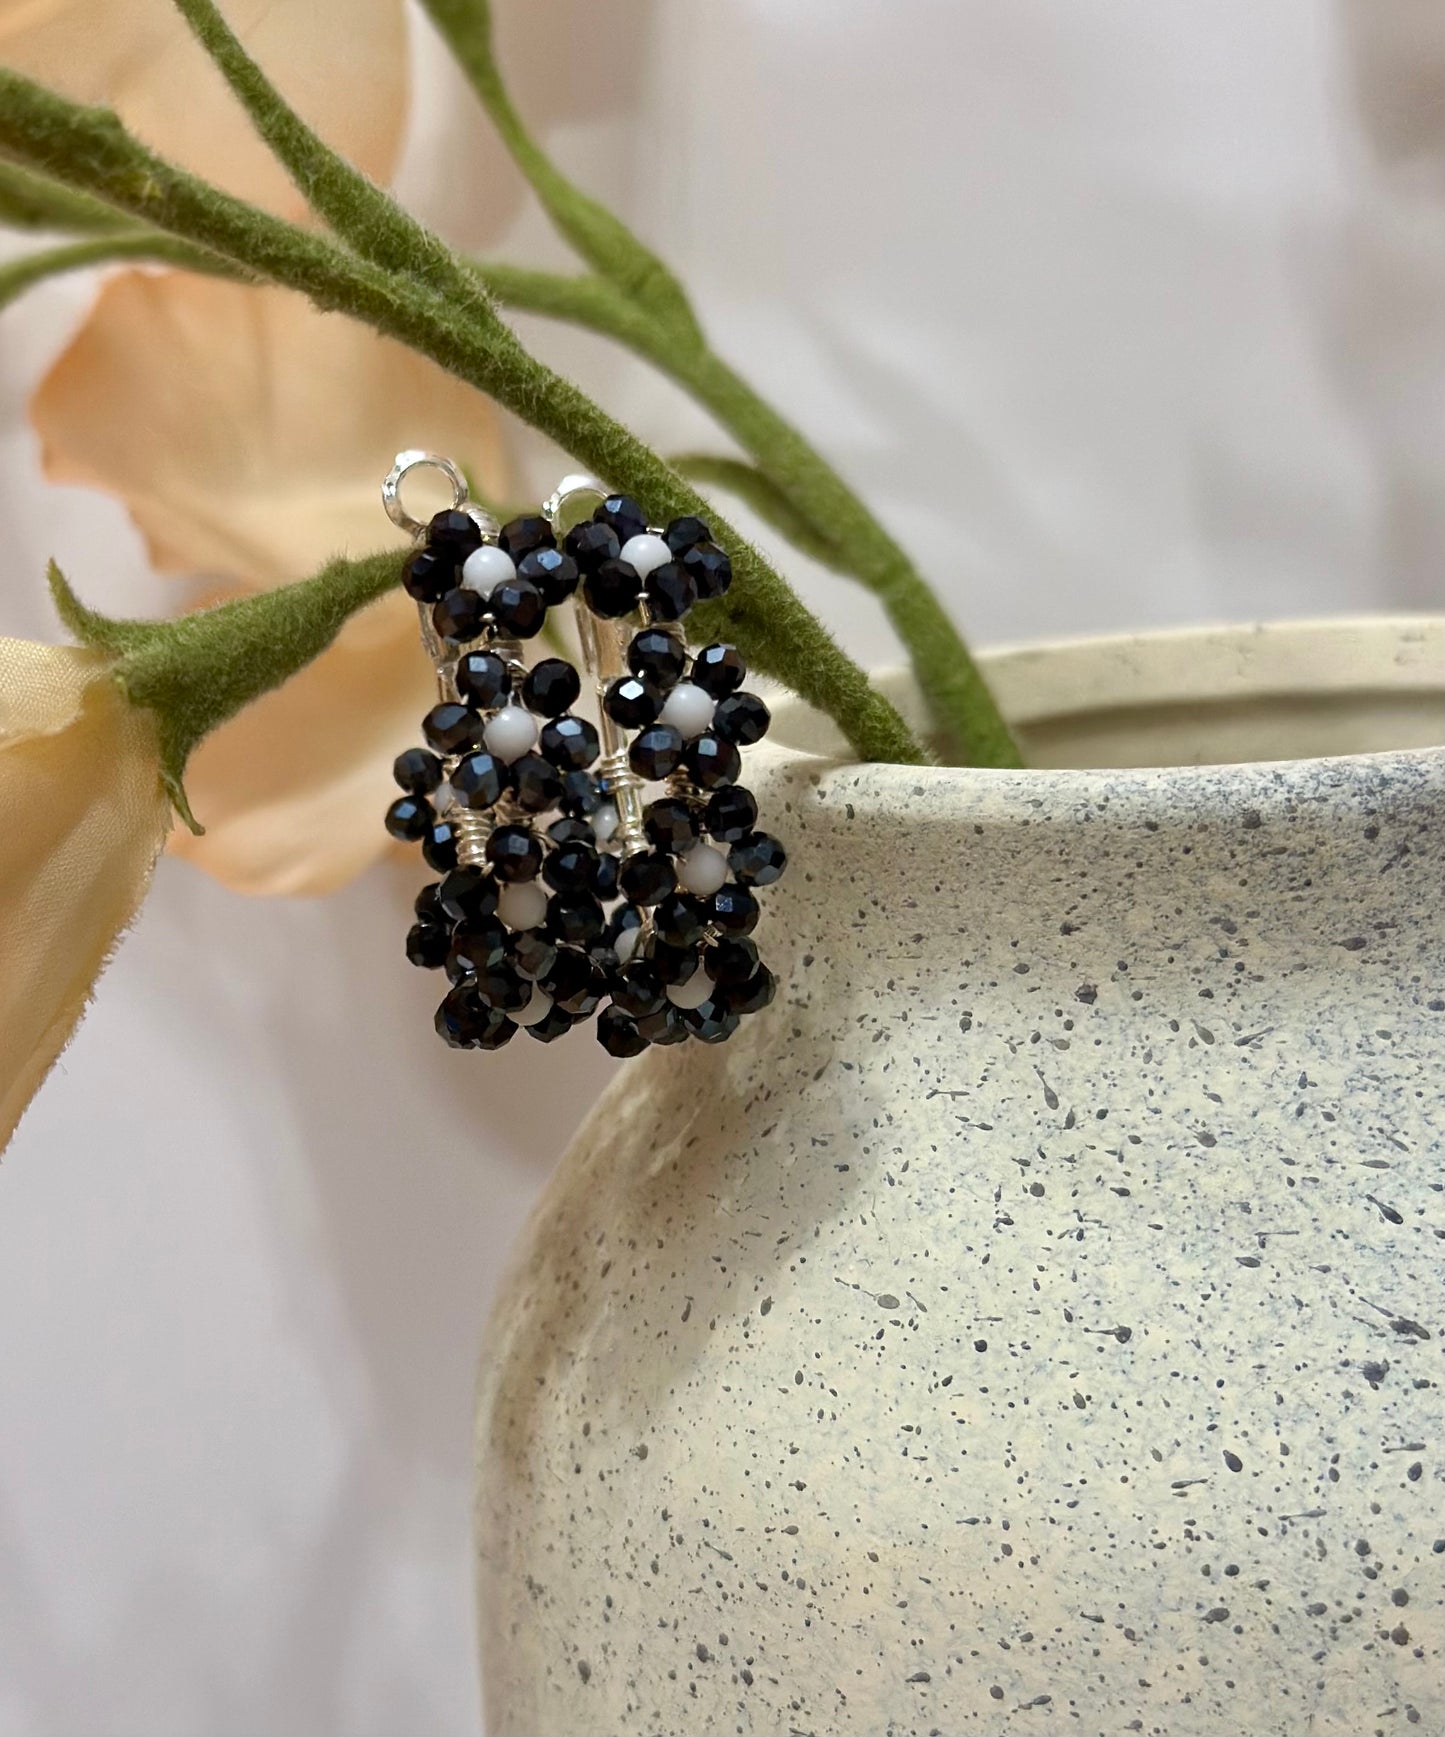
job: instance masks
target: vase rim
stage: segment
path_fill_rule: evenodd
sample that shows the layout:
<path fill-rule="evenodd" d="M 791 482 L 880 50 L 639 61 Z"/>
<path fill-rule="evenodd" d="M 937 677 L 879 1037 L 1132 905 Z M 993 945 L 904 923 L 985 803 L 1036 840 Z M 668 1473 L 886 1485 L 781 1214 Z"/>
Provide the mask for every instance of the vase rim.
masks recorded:
<path fill-rule="evenodd" d="M 978 657 L 1004 712 L 1023 739 L 1029 769 L 1021 773 L 949 765 L 895 768 L 901 774 L 977 779 L 1131 770 L 1204 772 L 1232 766 L 1301 767 L 1343 760 L 1380 761 L 1398 755 L 1429 760 L 1445 750 L 1445 615 L 1379 615 L 1175 628 L 1063 638 L 987 649 Z M 853 759 L 836 725 L 794 695 L 775 702 L 771 752 L 832 768 Z M 926 731 L 927 713 L 910 669 L 890 666 L 871 678 L 920 735 Z"/>

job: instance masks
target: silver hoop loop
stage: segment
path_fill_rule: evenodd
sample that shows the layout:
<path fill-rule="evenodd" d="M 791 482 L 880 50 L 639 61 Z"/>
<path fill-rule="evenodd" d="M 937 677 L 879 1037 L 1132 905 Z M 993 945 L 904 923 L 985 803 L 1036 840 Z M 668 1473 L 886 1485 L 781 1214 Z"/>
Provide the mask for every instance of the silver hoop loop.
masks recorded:
<path fill-rule="evenodd" d="M 427 529 L 426 522 L 417 519 L 407 512 L 401 501 L 400 494 L 402 483 L 412 471 L 422 468 L 436 469 L 445 476 L 452 489 L 454 509 L 470 509 L 468 483 L 459 468 L 447 457 L 415 449 L 409 449 L 398 454 L 381 487 L 382 504 L 390 520 L 401 529 L 413 537 L 421 536 Z"/>

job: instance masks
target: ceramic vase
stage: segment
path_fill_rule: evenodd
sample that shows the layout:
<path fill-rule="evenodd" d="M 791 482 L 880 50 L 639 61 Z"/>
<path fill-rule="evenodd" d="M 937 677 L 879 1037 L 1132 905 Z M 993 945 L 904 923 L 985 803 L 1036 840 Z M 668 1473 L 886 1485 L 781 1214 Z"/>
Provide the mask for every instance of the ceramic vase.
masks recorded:
<path fill-rule="evenodd" d="M 1030 751 L 1028 772 L 846 764 L 824 720 L 785 706 L 755 781 L 764 817 L 792 851 L 759 935 L 782 989 L 728 1044 L 656 1050 L 621 1068 L 546 1189 L 494 1314 L 482 1360 L 476 1527 L 487 1722 L 494 1733 L 1175 1733 L 1175 1737 L 1439 1731 L 1445 1714 L 1445 1286 L 1445 1112 L 1445 794 L 1440 626 L 1412 619 L 1172 634 L 1017 650 L 991 659 L 991 674 Z"/>

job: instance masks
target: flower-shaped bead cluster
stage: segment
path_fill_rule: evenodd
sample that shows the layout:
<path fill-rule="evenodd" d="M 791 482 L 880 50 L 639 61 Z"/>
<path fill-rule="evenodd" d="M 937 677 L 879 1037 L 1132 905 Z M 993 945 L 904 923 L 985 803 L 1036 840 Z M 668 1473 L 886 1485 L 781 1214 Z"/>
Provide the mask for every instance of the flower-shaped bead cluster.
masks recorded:
<path fill-rule="evenodd" d="M 522 1029 L 547 1042 L 596 1013 L 598 1039 L 616 1056 L 688 1038 L 719 1042 L 774 997 L 775 983 L 750 936 L 760 914 L 755 891 L 780 877 L 787 859 L 779 841 L 758 830 L 756 801 L 739 783 L 741 748 L 759 740 L 770 722 L 764 702 L 741 689 L 746 669 L 735 647 L 714 643 L 690 657 L 677 624 L 700 596 L 721 596 L 732 574 L 701 519 L 679 519 L 655 533 L 627 497 L 611 497 L 566 536 L 559 552 L 546 518 L 514 519 L 490 545 L 454 523 L 466 513 L 438 514 L 408 569 L 408 589 L 426 589 L 438 635 L 456 648 L 445 665 L 457 697 L 434 706 L 423 721 L 425 743 L 398 756 L 394 771 L 403 793 L 386 814 L 392 836 L 417 841 L 440 878 L 420 893 L 406 951 L 417 966 L 444 969 L 453 986 L 437 1010 L 437 1031 L 454 1047 L 497 1049 Z M 582 692 L 577 669 L 555 656 L 524 669 L 504 643 L 517 637 L 513 593 L 524 582 L 542 594 L 526 568 L 564 576 L 567 593 L 608 622 L 636 613 L 647 623 L 627 641 L 627 670 L 603 694 L 604 728 L 622 749 L 601 769 L 598 729 L 571 710 Z M 463 592 L 484 602 L 475 632 L 458 638 Z"/>
<path fill-rule="evenodd" d="M 463 509 L 453 509 L 435 515 L 428 525 L 425 543 L 409 557 L 403 572 L 403 587 L 420 603 L 430 606 L 432 624 L 438 637 L 449 646 L 461 646 L 493 634 L 514 640 L 528 640 L 541 632 L 549 609 L 567 601 L 578 587 L 578 563 L 558 549 L 550 523 L 541 515 L 524 515 L 505 525 L 494 542 L 486 540 L 476 519 Z"/>

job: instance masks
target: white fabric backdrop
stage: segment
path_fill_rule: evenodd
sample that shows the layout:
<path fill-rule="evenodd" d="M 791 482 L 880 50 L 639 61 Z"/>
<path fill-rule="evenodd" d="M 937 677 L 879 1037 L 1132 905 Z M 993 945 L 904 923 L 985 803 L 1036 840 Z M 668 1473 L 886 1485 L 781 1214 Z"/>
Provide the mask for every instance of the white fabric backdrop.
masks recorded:
<path fill-rule="evenodd" d="M 502 2 L 504 35 L 529 112 L 550 115 L 554 148 L 682 267 L 721 346 L 824 443 L 919 554 L 959 619 L 982 641 L 1125 625 L 1438 603 L 1445 507 L 1439 431 L 1445 262 L 1439 128 L 1440 20 L 1424 0 L 1231 0 L 1205 8 L 1156 0 L 891 0 Z M 0 1737 L 460 1734 L 478 1725 L 467 1530 L 473 1349 L 501 1259 L 560 1146 L 607 1072 L 588 1044 L 513 1047 L 499 1067 L 444 1052 L 429 1032 L 430 989 L 399 960 L 408 878 L 388 869 L 323 904 L 249 904 L 168 863 L 86 1026 L 23 1124 L 0 1173 Z M 0 631 L 52 637 L 40 577 L 53 551 L 88 595 L 141 609 L 166 606 L 114 504 L 39 484 L 24 399 L 86 299 L 74 284 L 11 311 L 0 322 L 0 519 L 5 529 Z M 504 233 L 512 256 L 561 259 L 423 40 L 418 71 L 428 91 L 405 175 L 409 192 L 463 242 Z M 702 419 L 653 378 L 583 338 L 534 332 L 640 431 L 666 446 L 705 439 Z M 794 566 L 853 651 L 877 663 L 891 654 L 870 601 Z"/>

